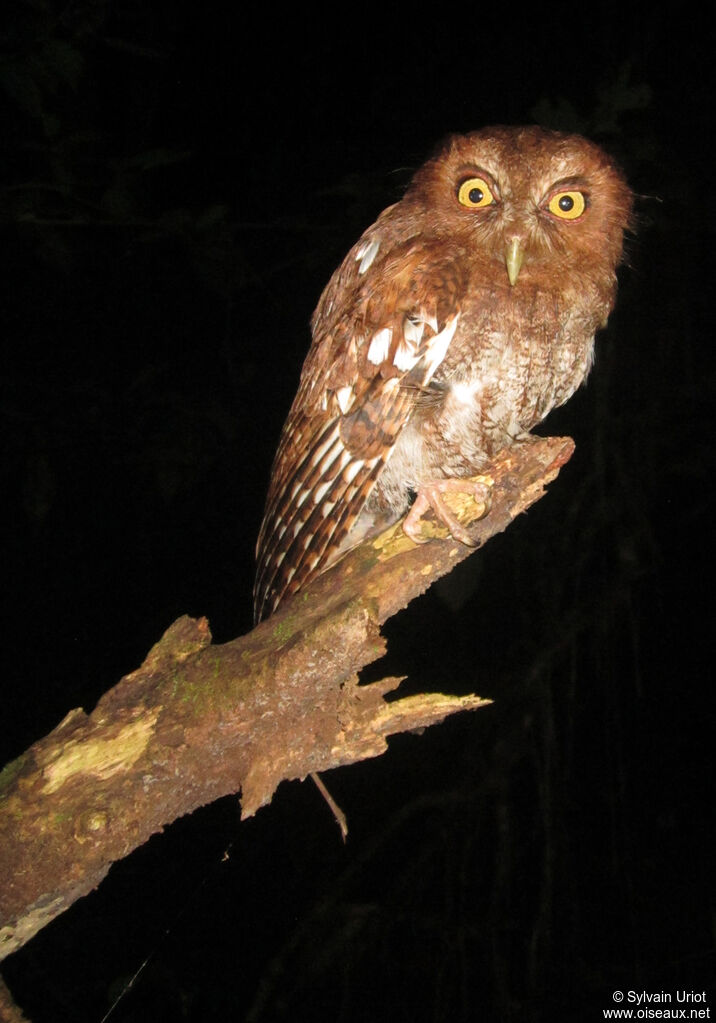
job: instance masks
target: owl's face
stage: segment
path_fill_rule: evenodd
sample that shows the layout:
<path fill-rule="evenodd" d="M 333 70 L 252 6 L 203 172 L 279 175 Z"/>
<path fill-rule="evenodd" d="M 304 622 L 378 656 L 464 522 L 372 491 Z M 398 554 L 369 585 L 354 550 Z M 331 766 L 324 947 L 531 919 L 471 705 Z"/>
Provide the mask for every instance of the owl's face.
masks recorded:
<path fill-rule="evenodd" d="M 488 277 L 495 280 L 494 263 L 499 263 L 506 272 L 503 283 L 542 286 L 555 283 L 555 272 L 568 269 L 575 283 L 581 271 L 592 274 L 602 265 L 613 269 L 620 260 L 624 227 L 630 216 L 631 198 L 621 175 L 603 151 L 585 139 L 533 127 L 521 128 L 497 127 L 450 139 L 438 154 L 418 171 L 403 201 L 422 217 L 425 231 L 465 246 L 472 258 L 483 264 Z"/>

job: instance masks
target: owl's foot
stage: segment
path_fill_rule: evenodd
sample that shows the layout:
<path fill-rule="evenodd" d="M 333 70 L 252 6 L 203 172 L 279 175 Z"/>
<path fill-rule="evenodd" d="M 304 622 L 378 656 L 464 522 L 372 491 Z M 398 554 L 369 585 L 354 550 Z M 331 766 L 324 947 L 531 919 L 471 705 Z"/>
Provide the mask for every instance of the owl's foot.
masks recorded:
<path fill-rule="evenodd" d="M 421 531 L 422 516 L 431 509 L 437 520 L 447 528 L 453 538 L 468 546 L 475 547 L 477 543 L 444 501 L 443 495 L 447 493 L 457 493 L 469 495 L 475 503 L 484 505 L 484 511 L 476 518 L 482 518 L 490 511 L 492 488 L 486 483 L 478 480 L 449 478 L 422 485 L 402 525 L 404 533 L 417 544 L 426 543 L 430 538 Z"/>

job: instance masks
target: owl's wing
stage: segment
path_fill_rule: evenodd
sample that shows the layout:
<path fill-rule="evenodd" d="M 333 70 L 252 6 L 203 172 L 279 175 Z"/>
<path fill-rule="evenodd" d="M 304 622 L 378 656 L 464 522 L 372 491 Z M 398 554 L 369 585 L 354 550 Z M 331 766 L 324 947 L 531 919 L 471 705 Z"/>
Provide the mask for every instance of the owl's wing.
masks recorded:
<path fill-rule="evenodd" d="M 459 264 L 432 245 L 413 239 L 391 250 L 384 260 L 375 259 L 381 249 L 377 239 L 368 232 L 346 258 L 324 292 L 313 319 L 314 341 L 303 368 L 299 389 L 283 431 L 274 463 L 265 514 L 257 546 L 258 565 L 254 597 L 257 621 L 274 610 L 285 596 L 296 591 L 330 563 L 356 521 L 420 395 L 443 360 L 457 328 L 465 282 Z"/>

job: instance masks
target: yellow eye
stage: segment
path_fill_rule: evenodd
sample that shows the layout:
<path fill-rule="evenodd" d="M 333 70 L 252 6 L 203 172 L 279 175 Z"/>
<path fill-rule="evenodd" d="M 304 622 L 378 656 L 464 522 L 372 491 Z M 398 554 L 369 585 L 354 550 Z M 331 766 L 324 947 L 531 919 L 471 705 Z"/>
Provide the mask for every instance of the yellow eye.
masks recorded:
<path fill-rule="evenodd" d="M 574 220 L 580 217 L 585 211 L 587 207 L 587 203 L 585 195 L 581 192 L 576 190 L 569 190 L 556 193 L 549 199 L 548 208 L 551 213 L 561 219 L 570 220 Z"/>
<path fill-rule="evenodd" d="M 496 201 L 490 186 L 484 178 L 477 176 L 468 178 L 460 184 L 457 195 L 458 201 L 463 205 L 469 208 L 484 208 L 494 204 Z"/>

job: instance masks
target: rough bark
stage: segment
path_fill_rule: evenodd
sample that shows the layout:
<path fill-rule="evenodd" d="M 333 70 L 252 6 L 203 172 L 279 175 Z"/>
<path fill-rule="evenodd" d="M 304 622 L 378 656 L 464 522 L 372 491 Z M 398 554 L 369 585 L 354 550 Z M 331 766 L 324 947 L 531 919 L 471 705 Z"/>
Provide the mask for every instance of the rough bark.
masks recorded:
<path fill-rule="evenodd" d="M 142 665 L 105 694 L 91 714 L 72 709 L 54 731 L 34 745 L 0 774 L 0 960 L 21 946 L 42 927 L 99 884 L 113 864 L 177 818 L 221 796 L 240 792 L 244 818 L 270 801 L 278 783 L 382 754 L 390 734 L 426 727 L 459 710 L 474 709 L 488 702 L 473 695 L 457 697 L 431 693 L 386 701 L 401 681 L 395 677 L 359 686 L 358 672 L 385 652 L 379 626 L 472 552 L 428 522 L 424 525 L 433 542 L 416 547 L 397 527 L 357 548 L 249 634 L 224 645 L 213 645 L 206 619 L 179 618 L 152 649 Z M 487 478 L 493 485 L 490 514 L 466 497 L 449 498 L 461 521 L 469 525 L 478 547 L 538 499 L 574 451 L 569 438 L 547 438 L 518 446 L 496 462 Z"/>

